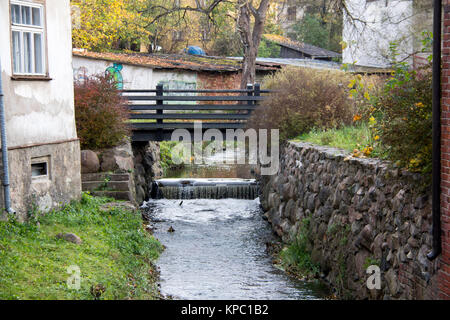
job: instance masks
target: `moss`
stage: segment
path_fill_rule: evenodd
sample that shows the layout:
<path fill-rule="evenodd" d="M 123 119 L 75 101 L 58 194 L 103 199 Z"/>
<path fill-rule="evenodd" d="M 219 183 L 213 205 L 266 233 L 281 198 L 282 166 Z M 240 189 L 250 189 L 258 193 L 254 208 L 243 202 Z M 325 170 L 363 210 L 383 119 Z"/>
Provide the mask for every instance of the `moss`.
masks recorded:
<path fill-rule="evenodd" d="M 106 289 L 100 298 L 105 299 L 154 299 L 159 296 L 156 284 L 157 274 L 152 262 L 157 258 L 162 250 L 161 244 L 144 230 L 140 214 L 124 209 L 113 208 L 108 212 L 101 211 L 99 207 L 109 201 L 105 198 L 96 198 L 84 193 L 81 201 L 72 203 L 59 210 L 55 210 L 45 215 L 40 215 L 35 211 L 29 212 L 29 222 L 20 224 L 11 217 L 8 222 L 0 222 L 0 299 L 94 299 L 90 292 L 91 287 L 101 283 Z M 69 276 L 67 268 L 72 265 L 79 266 L 81 273 L 81 286 L 79 290 L 69 289 L 66 283 Z M 78 245 L 56 238 L 57 233 L 74 233 L 82 239 L 82 244 Z M 40 221 L 40 228 L 36 225 Z"/>
<path fill-rule="evenodd" d="M 370 266 L 373 265 L 380 266 L 381 262 L 378 260 L 372 257 L 367 257 L 363 266 L 364 269 L 366 269 Z"/>

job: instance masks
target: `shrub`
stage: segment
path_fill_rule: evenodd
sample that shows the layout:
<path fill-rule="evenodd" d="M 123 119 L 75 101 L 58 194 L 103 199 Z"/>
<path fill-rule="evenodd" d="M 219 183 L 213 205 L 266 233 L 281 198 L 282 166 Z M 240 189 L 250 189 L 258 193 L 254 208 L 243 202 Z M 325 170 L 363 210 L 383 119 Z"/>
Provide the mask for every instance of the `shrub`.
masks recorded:
<path fill-rule="evenodd" d="M 394 74 L 387 82 L 383 93 L 376 98 L 376 107 L 373 113 L 372 121 L 375 135 L 379 136 L 381 148 L 387 157 L 412 171 L 431 172 L 432 155 L 431 151 L 432 147 L 432 74 L 430 65 L 419 70 L 410 71 L 406 64 L 398 64 Z"/>
<path fill-rule="evenodd" d="M 166 170 L 170 168 L 180 167 L 184 166 L 181 164 L 179 165 L 175 164 L 175 162 L 173 158 L 173 154 L 182 156 L 182 155 L 174 149 L 177 147 L 182 147 L 179 142 L 173 141 L 164 141 L 160 142 L 160 151 L 161 165 L 164 170 Z"/>
<path fill-rule="evenodd" d="M 262 39 L 258 50 L 258 57 L 274 58 L 278 58 L 280 55 L 280 46 L 272 42 L 265 39 Z"/>
<path fill-rule="evenodd" d="M 275 90 L 270 95 L 253 114 L 249 122 L 248 126 L 253 128 L 280 129 L 280 141 L 293 138 L 314 128 L 319 129 L 328 129 L 352 123 L 352 103 L 348 96 L 347 85 L 350 80 L 350 75 L 340 71 L 325 71 L 314 69 L 288 67 L 270 76 L 265 78 L 263 84 L 265 88 Z"/>
<path fill-rule="evenodd" d="M 75 82 L 75 114 L 77 131 L 80 141 L 82 149 L 99 149 L 111 147 L 118 145 L 124 138 L 130 134 L 130 130 L 127 123 L 128 117 L 128 111 L 120 94 L 116 87 L 115 83 L 111 82 L 106 76 L 95 76 L 80 82 Z"/>

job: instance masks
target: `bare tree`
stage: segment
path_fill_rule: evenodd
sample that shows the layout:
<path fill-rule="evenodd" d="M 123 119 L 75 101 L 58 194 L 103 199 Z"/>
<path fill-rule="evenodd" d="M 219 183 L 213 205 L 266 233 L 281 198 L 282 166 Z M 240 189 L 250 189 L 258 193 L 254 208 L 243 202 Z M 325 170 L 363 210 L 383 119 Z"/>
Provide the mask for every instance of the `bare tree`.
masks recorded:
<path fill-rule="evenodd" d="M 237 5 L 238 12 L 237 21 L 237 25 L 243 46 L 244 52 L 242 67 L 242 71 L 241 88 L 245 88 L 248 83 L 254 83 L 255 81 L 256 60 L 266 18 L 267 11 L 269 4 L 269 0 L 261 0 L 257 9 L 254 5 L 252 0 L 238 0 Z M 251 17 L 253 17 L 253 27 L 252 24 Z"/>
<path fill-rule="evenodd" d="M 241 88 L 245 88 L 247 84 L 255 82 L 255 73 L 256 59 L 263 31 L 270 0 L 234 0 L 234 2 L 230 0 L 215 0 L 209 1 L 195 0 L 192 5 L 181 6 L 174 2 L 173 4 L 156 3 L 153 1 L 149 1 L 144 13 L 152 14 L 153 18 L 149 22 L 149 26 L 168 16 L 177 13 L 182 20 L 188 12 L 193 12 L 205 15 L 214 23 L 213 12 L 220 5 L 226 3 L 231 3 L 235 4 L 236 14 L 232 16 L 235 18 L 238 31 L 240 35 L 244 53 L 242 65 L 242 73 Z"/>

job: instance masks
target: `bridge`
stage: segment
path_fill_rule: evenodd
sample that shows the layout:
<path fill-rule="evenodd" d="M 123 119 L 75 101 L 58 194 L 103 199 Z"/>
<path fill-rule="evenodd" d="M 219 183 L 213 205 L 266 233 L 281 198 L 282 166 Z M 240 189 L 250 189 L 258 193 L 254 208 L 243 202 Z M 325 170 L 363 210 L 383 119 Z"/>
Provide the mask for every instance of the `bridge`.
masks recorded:
<path fill-rule="evenodd" d="M 170 140 L 173 131 L 177 129 L 186 129 L 193 135 L 195 121 L 202 121 L 202 131 L 209 129 L 219 129 L 225 138 L 226 129 L 244 129 L 249 118 L 260 102 L 266 98 L 261 94 L 269 93 L 269 90 L 261 90 L 260 84 L 248 85 L 246 89 L 222 90 L 213 90 L 209 89 L 199 90 L 165 90 L 161 84 L 154 89 L 123 90 L 122 95 L 127 101 L 127 105 L 130 111 L 130 118 L 132 130 L 132 141 L 157 141 Z"/>

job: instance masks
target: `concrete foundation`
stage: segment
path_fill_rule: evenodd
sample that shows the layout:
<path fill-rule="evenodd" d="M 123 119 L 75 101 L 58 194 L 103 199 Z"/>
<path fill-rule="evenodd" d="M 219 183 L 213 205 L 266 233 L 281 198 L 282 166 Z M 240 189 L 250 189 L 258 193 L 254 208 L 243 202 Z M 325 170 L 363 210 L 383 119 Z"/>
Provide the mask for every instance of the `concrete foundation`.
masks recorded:
<path fill-rule="evenodd" d="M 58 143 L 12 148 L 8 155 L 10 168 L 11 206 L 15 210 L 19 221 L 24 221 L 31 210 L 35 208 L 42 212 L 47 212 L 52 209 L 58 207 L 75 199 L 79 199 L 81 195 L 80 152 L 79 140 L 73 140 Z M 1 191 L 0 205 L 4 208 L 3 190 Z"/>

